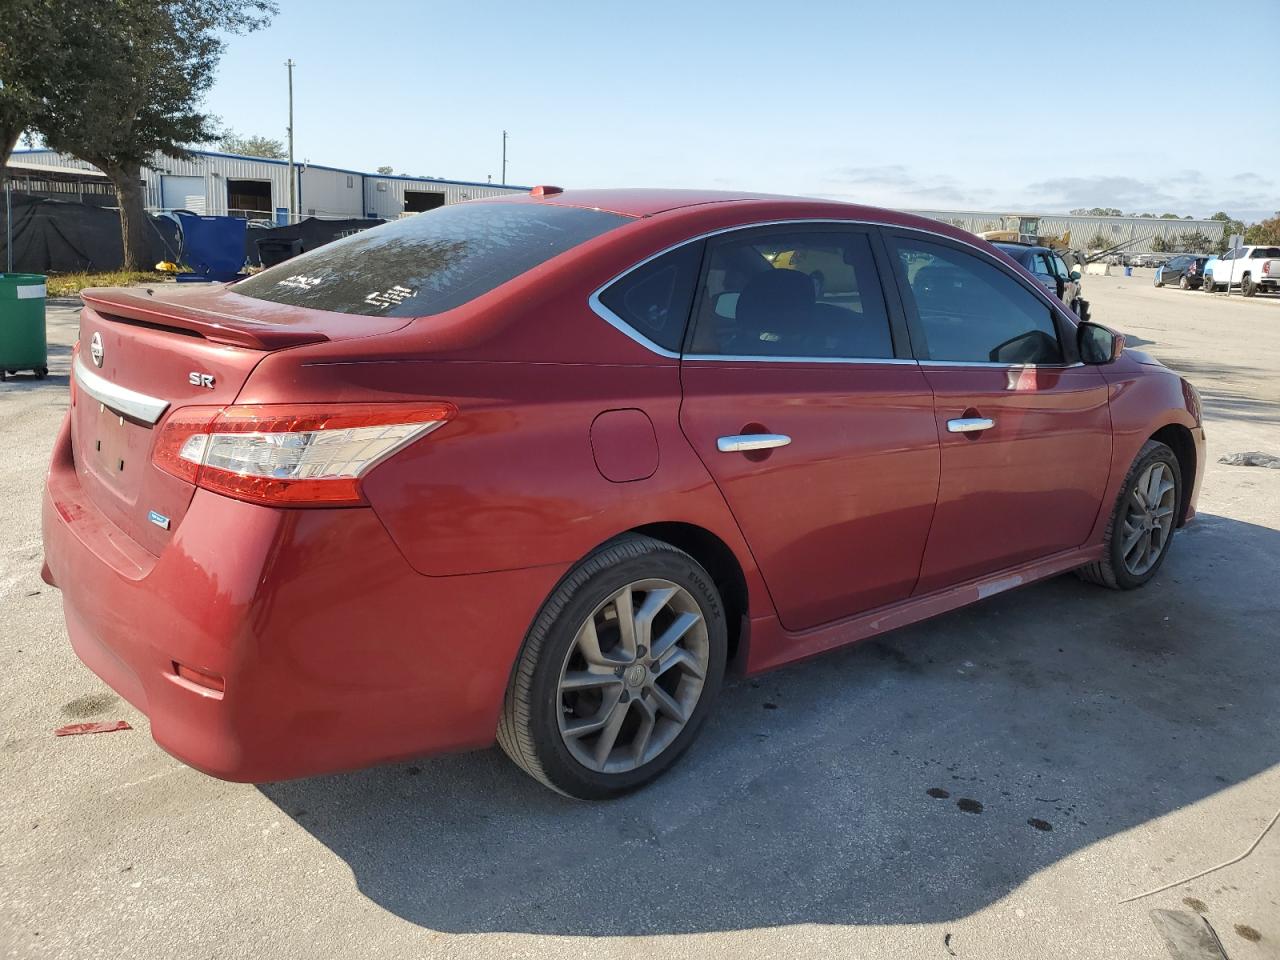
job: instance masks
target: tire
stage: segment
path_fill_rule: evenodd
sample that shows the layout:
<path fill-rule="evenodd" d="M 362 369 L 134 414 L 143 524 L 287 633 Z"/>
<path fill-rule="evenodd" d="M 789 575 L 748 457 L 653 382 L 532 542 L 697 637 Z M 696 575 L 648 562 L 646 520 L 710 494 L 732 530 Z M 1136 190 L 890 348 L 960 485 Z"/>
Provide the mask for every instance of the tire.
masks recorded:
<path fill-rule="evenodd" d="M 1105 531 L 1103 559 L 1080 568 L 1076 572 L 1081 579 L 1113 589 L 1128 590 L 1143 586 L 1155 576 L 1167 556 L 1177 526 L 1182 500 L 1182 481 L 1179 463 L 1171 448 L 1160 442 L 1149 440 L 1143 446 L 1125 478 Z M 1162 465 L 1164 469 L 1156 498 L 1155 511 L 1145 511 L 1151 473 Z M 1126 539 L 1132 538 L 1139 524 L 1134 523 L 1135 514 L 1156 520 L 1149 534 L 1139 529 L 1126 559 Z M 1143 543 L 1152 543 L 1153 553 L 1143 554 Z M 1165 488 L 1164 482 L 1172 482 L 1172 488 Z M 1134 563 L 1136 557 L 1143 562 Z M 1167 517 L 1167 525 L 1161 522 Z"/>
<path fill-rule="evenodd" d="M 1181 290 L 1189 290 L 1191 286 L 1190 282 L 1187 276 L 1183 275 L 1180 279 L 1178 285 Z"/>
<path fill-rule="evenodd" d="M 1242 278 L 1241 285 L 1241 291 L 1243 296 L 1248 297 L 1254 296 L 1257 292 L 1257 286 L 1250 275 L 1246 273 Z"/>
<path fill-rule="evenodd" d="M 1160 273 L 1158 272 L 1154 276 L 1153 285 L 1157 288 L 1161 288 L 1164 284 Z"/>
<path fill-rule="evenodd" d="M 674 764 L 695 739 L 712 706 L 723 679 L 728 645 L 724 605 L 710 575 L 693 557 L 669 544 L 646 536 L 626 535 L 603 545 L 569 573 L 544 604 L 525 641 L 509 683 L 497 734 L 498 744 L 519 767 L 549 788 L 574 799 L 597 800 L 620 796 L 649 783 Z M 624 619 L 636 625 L 630 650 L 618 625 Z M 648 623 L 653 632 L 646 638 L 643 623 L 647 600 L 658 610 Z M 652 660 L 652 648 L 674 633 L 679 635 Z M 629 603 L 636 613 L 634 619 L 621 616 Z M 604 744 L 611 727 L 614 737 Z"/>

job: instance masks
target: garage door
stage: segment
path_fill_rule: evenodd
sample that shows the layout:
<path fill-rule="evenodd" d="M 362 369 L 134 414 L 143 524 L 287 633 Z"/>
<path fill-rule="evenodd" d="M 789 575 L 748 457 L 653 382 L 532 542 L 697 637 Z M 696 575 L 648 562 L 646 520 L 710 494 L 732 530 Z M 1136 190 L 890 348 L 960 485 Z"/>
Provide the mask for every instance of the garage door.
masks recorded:
<path fill-rule="evenodd" d="M 162 179 L 162 207 L 167 210 L 184 209 L 203 214 L 206 206 L 206 182 L 204 177 L 164 175 Z"/>

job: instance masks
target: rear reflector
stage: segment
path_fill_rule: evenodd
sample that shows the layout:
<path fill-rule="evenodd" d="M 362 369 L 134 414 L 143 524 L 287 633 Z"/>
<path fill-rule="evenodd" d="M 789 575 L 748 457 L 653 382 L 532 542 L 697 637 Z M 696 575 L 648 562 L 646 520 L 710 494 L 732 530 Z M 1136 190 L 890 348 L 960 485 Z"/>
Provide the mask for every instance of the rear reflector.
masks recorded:
<path fill-rule="evenodd" d="M 312 506 L 362 504 L 359 479 L 373 467 L 410 442 L 432 432 L 456 415 L 456 408 L 446 403 L 418 404 L 366 404 L 243 405 L 226 407 L 181 407 L 162 423 L 153 458 L 158 468 L 205 489 L 250 502 L 271 505 Z"/>
<path fill-rule="evenodd" d="M 225 679 L 215 674 L 204 672 L 174 661 L 174 668 L 176 675 L 185 680 L 198 686 L 220 693 L 225 691 Z"/>

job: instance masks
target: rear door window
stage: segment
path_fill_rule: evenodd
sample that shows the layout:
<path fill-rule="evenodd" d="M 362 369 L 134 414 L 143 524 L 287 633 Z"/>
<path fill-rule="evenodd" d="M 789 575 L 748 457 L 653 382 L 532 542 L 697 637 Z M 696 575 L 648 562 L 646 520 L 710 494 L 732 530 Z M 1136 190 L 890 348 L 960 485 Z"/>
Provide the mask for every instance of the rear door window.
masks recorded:
<path fill-rule="evenodd" d="M 354 234 L 296 257 L 236 284 L 233 291 L 260 300 L 356 315 L 409 317 L 438 314 L 462 305 L 562 253 L 632 219 L 598 210 L 533 203 L 473 202 L 445 206 Z"/>
<path fill-rule="evenodd" d="M 810 230 L 808 229 L 750 230 L 717 238 L 708 244 L 706 275 L 699 296 L 689 353 L 696 355 L 766 357 L 785 359 L 873 359 L 894 357 L 889 319 L 868 235 L 853 229 Z"/>
<path fill-rule="evenodd" d="M 1039 297 L 993 263 L 951 247 L 913 238 L 893 237 L 892 243 L 925 345 L 922 358 L 935 361 L 1025 364 L 1059 364 L 1064 359 L 1051 308 Z"/>

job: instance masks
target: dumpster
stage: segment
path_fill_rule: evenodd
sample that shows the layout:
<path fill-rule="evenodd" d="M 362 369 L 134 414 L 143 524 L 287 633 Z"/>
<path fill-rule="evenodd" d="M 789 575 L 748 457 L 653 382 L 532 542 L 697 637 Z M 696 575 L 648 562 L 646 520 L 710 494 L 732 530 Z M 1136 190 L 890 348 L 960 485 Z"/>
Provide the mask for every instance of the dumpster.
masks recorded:
<path fill-rule="evenodd" d="M 45 320 L 46 288 L 46 276 L 37 274 L 0 273 L 0 380 L 5 379 L 10 372 L 33 370 L 38 379 L 43 379 L 48 374 L 48 359 Z"/>
<path fill-rule="evenodd" d="M 193 272 L 177 274 L 176 281 L 183 282 L 229 281 L 237 278 L 245 263 L 246 220 L 237 217 L 197 215 L 186 211 L 177 211 L 174 215 L 180 227 L 182 238 L 182 259 L 192 267 Z"/>

